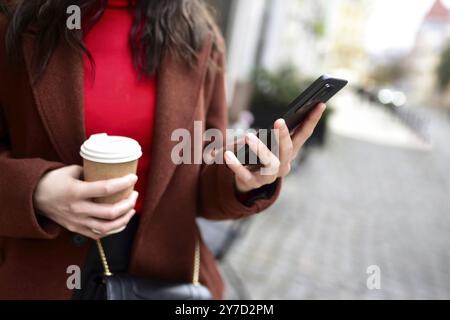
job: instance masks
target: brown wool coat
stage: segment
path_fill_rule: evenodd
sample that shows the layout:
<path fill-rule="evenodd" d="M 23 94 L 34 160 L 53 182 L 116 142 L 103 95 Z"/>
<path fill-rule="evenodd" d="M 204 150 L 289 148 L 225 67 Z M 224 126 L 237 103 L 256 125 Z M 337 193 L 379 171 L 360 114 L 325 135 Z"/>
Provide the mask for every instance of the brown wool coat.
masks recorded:
<path fill-rule="evenodd" d="M 66 288 L 68 265 L 82 265 L 92 241 L 76 244 L 74 234 L 39 215 L 33 205 L 33 193 L 40 179 L 47 171 L 71 164 L 82 164 L 78 149 L 85 139 L 83 108 L 83 69 L 81 57 L 66 46 L 60 45 L 55 52 L 43 77 L 34 85 L 30 80 L 30 68 L 34 35 L 26 34 L 23 39 L 24 63 L 14 67 L 6 60 L 4 39 L 7 20 L 0 15 L 0 299 L 69 299 L 73 293 Z M 261 212 L 275 201 L 280 189 L 280 181 L 273 196 L 269 199 L 257 200 L 252 206 L 245 206 L 235 197 L 233 173 L 224 165 L 175 165 L 171 160 L 171 150 L 176 143 L 170 141 L 171 132 L 178 127 L 193 131 L 193 120 L 203 121 L 207 128 L 225 129 L 227 114 L 225 101 L 223 68 L 213 68 L 208 60 L 213 59 L 219 67 L 224 65 L 224 55 L 212 50 L 212 36 L 207 36 L 196 67 L 190 69 L 169 55 L 164 59 L 158 75 L 158 95 L 151 169 L 144 207 L 132 251 L 130 266 L 130 274 L 154 278 L 189 281 L 192 275 L 195 240 L 199 233 L 195 220 L 198 215 L 210 219 L 234 219 Z M 223 283 L 212 255 L 202 242 L 201 249 L 201 282 L 209 287 L 216 298 L 222 298 Z"/>

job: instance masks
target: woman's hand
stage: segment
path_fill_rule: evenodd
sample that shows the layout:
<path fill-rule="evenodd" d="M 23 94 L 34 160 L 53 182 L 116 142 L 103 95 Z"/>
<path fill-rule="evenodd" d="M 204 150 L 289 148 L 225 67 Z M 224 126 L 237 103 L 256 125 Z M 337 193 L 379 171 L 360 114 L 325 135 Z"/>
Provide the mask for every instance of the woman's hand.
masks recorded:
<path fill-rule="evenodd" d="M 112 231 L 119 229 L 127 225 L 130 220 L 135 213 L 134 207 L 138 196 L 137 192 L 133 192 L 130 197 L 115 204 L 99 204 L 92 201 L 91 199 L 99 197 L 109 196 L 135 185 L 137 179 L 137 175 L 130 175 L 120 178 L 94 182 L 86 182 L 79 180 L 83 170 L 81 166 L 69 166 L 54 170 L 49 172 L 42 177 L 36 189 L 34 196 L 34 201 L 37 208 L 43 215 L 69 230 L 96 240 L 102 238 Z"/>
<path fill-rule="evenodd" d="M 235 173 L 235 179 L 236 187 L 239 192 L 245 193 L 276 181 L 276 179 L 288 175 L 291 169 L 291 163 L 297 156 L 301 148 L 307 140 L 312 134 L 326 107 L 325 104 L 319 104 L 312 112 L 302 126 L 298 128 L 292 137 L 291 136 L 284 120 L 280 119 L 275 122 L 274 129 L 278 130 L 277 139 L 279 147 L 279 157 L 272 153 L 262 141 L 253 134 L 247 134 L 245 138 L 245 143 L 247 143 L 252 151 L 257 155 L 264 167 L 254 172 L 250 170 L 241 164 L 233 152 L 229 151 L 225 152 L 225 160 L 230 169 Z"/>

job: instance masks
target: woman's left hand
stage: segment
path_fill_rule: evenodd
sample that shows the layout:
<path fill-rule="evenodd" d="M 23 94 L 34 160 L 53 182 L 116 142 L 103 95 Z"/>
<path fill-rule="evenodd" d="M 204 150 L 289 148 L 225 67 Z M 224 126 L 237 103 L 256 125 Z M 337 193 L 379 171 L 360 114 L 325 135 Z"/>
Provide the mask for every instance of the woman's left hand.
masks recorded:
<path fill-rule="evenodd" d="M 321 103 L 312 111 L 302 126 L 297 129 L 295 133 L 291 136 L 284 120 L 280 119 L 275 122 L 274 129 L 278 130 L 277 139 L 279 147 L 279 157 L 272 153 L 264 143 L 252 133 L 245 135 L 245 143 L 249 145 L 250 149 L 257 155 L 264 167 L 254 172 L 241 164 L 233 152 L 229 151 L 225 152 L 225 160 L 228 166 L 235 174 L 235 180 L 237 191 L 244 193 L 275 182 L 278 178 L 287 176 L 291 169 L 291 163 L 297 156 L 300 150 L 304 144 L 312 134 L 323 113 L 326 109 L 326 105 Z"/>

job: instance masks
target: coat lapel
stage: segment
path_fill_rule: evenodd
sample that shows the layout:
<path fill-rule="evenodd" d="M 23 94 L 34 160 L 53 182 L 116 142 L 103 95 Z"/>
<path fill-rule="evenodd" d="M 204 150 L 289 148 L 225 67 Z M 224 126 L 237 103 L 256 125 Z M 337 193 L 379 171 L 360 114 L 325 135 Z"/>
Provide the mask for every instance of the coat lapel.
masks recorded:
<path fill-rule="evenodd" d="M 68 46 L 61 45 L 55 50 L 46 70 L 37 83 L 31 83 L 32 88 L 37 108 L 50 140 L 61 161 L 68 164 L 80 163 L 81 159 L 78 153 L 79 149 L 85 138 L 84 115 L 83 76 L 83 63 L 82 56 Z M 24 51 L 24 57 L 29 75 L 29 80 L 33 79 L 32 62 L 34 36 L 29 34 L 25 34 L 23 43 Z"/>
<path fill-rule="evenodd" d="M 163 61 L 158 74 L 158 87 L 156 117 L 154 131 L 150 174 L 145 196 L 144 213 L 145 211 L 144 220 L 141 224 L 141 229 L 145 229 L 144 225 L 150 219 L 176 168 L 176 166 L 171 158 L 171 153 L 173 148 L 178 142 L 171 141 L 171 136 L 174 130 L 182 128 L 189 129 L 193 128 L 194 113 L 199 101 L 201 89 L 206 72 L 212 45 L 212 37 L 209 37 L 200 53 L 197 65 L 193 68 L 189 68 L 185 63 L 172 56 L 167 56 Z"/>

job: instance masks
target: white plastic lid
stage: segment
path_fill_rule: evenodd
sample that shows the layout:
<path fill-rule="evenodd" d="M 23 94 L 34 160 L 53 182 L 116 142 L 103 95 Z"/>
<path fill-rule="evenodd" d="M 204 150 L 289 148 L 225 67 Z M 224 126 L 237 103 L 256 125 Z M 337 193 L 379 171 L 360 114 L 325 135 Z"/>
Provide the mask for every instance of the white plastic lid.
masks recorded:
<path fill-rule="evenodd" d="M 134 161 L 138 159 L 142 156 L 142 151 L 139 143 L 135 140 L 127 137 L 115 136 L 109 136 L 105 133 L 92 135 L 88 140 L 87 139 L 81 147 L 80 154 L 84 159 L 95 162 L 104 163 L 122 163 Z"/>

